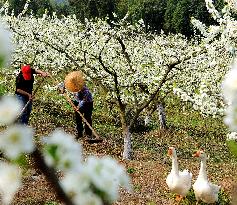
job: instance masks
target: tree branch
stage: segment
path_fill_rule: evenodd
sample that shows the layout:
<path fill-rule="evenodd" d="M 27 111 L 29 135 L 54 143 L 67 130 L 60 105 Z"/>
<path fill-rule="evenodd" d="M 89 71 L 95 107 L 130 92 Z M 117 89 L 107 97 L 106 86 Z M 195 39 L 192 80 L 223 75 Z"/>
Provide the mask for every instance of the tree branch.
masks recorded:
<path fill-rule="evenodd" d="M 55 169 L 51 167 L 48 167 L 43 158 L 37 147 L 36 149 L 31 155 L 34 159 L 35 163 L 34 164 L 35 168 L 40 170 L 45 176 L 47 180 L 51 185 L 55 192 L 58 199 L 66 205 L 74 205 L 74 204 L 71 200 L 66 194 L 60 185 L 58 177 L 57 177 Z"/>

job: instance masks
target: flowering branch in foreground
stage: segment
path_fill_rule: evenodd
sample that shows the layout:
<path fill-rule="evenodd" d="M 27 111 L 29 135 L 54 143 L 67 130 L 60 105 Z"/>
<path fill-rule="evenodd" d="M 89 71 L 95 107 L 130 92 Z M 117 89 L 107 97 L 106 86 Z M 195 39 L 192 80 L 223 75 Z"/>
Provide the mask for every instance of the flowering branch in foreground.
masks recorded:
<path fill-rule="evenodd" d="M 130 181 L 125 169 L 111 157 L 98 158 L 94 156 L 90 156 L 84 162 L 82 155 L 82 149 L 80 144 L 76 141 L 72 135 L 66 133 L 61 129 L 57 129 L 47 137 L 44 137 L 42 141 L 42 153 L 35 144 L 33 140 L 34 130 L 26 125 L 14 124 L 14 118 L 19 114 L 21 105 L 13 96 L 3 97 L 0 103 L 0 111 L 7 107 L 8 112 L 0 112 L 1 121 L 4 125 L 8 125 L 8 128 L 0 133 L 0 149 L 6 157 L 13 162 L 18 163 L 18 159 L 26 154 L 30 154 L 34 160 L 35 168 L 39 169 L 45 176 L 52 186 L 56 194 L 58 199 L 67 205 L 83 205 L 96 204 L 94 205 L 110 204 L 117 200 L 119 196 L 119 187 L 122 186 L 131 191 Z M 0 162 L 0 190 L 4 204 L 10 204 L 15 194 L 19 189 L 21 185 L 21 172 L 19 167 L 13 164 Z M 55 173 L 59 170 L 64 177 L 60 181 Z M 7 104 L 11 106 L 9 108 Z"/>
<path fill-rule="evenodd" d="M 57 129 L 49 136 L 43 138 L 42 148 L 42 154 L 40 151 L 34 144 L 33 140 L 33 132 L 32 128 L 21 125 L 12 125 L 1 133 L 0 144 L 0 149 L 6 157 L 16 162 L 23 155 L 30 153 L 35 162 L 35 168 L 39 169 L 46 177 L 46 178 L 51 184 L 59 200 L 68 205 L 73 205 L 106 204 L 110 204 L 117 200 L 119 196 L 119 187 L 122 186 L 131 191 L 130 181 L 125 169 L 111 157 L 98 158 L 94 156 L 91 156 L 83 162 L 81 145 L 76 142 L 73 136 L 66 133 L 62 129 Z M 20 187 L 21 183 L 20 169 L 15 165 L 5 164 L 1 164 L 2 168 L 0 174 L 0 191 L 2 194 L 4 203 L 9 204 Z M 60 182 L 56 174 L 57 170 L 61 172 L 63 176 Z M 16 182 L 6 187 L 4 185 L 12 180 Z M 8 169 L 13 171 L 3 171 Z"/>

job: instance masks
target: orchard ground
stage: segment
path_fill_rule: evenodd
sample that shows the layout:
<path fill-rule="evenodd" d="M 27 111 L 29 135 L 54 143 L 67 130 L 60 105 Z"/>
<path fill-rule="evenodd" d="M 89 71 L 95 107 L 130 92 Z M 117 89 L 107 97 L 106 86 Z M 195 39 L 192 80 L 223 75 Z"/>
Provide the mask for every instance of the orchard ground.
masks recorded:
<path fill-rule="evenodd" d="M 237 204 L 232 197 L 233 193 L 237 190 L 236 181 L 236 161 L 231 154 L 228 149 L 225 142 L 227 130 L 223 123 L 223 119 L 219 118 L 203 117 L 189 106 L 184 109 L 184 104 L 177 99 L 166 103 L 166 109 L 168 129 L 164 131 L 159 129 L 158 114 L 153 114 L 151 124 L 147 127 L 140 125 L 137 130 L 140 131 L 133 134 L 133 146 L 134 152 L 132 161 L 123 161 L 121 155 L 123 148 L 123 140 L 119 120 L 114 109 L 109 110 L 107 106 L 102 107 L 100 103 L 96 101 L 95 95 L 95 107 L 93 115 L 93 126 L 100 136 L 104 139 L 103 143 L 95 144 L 89 144 L 82 140 L 83 149 L 85 156 L 92 154 L 100 156 L 109 155 L 123 163 L 132 179 L 133 187 L 133 193 L 127 193 L 121 189 L 121 198 L 114 204 L 123 205 L 156 205 L 167 205 L 176 204 L 174 196 L 168 189 L 165 182 L 166 177 L 171 169 L 171 161 L 167 156 L 167 148 L 172 145 L 176 146 L 180 169 L 189 169 L 193 174 L 193 182 L 197 177 L 200 165 L 200 161 L 192 156 L 193 152 L 201 147 L 205 149 L 209 156 L 207 167 L 209 179 L 222 187 L 219 196 L 219 204 L 223 205 L 232 204 Z M 46 101 L 40 101 L 40 97 L 35 99 L 34 106 L 31 117 L 31 125 L 34 126 L 36 134 L 34 139 L 38 140 L 41 137 L 47 135 L 57 127 L 62 127 L 67 133 L 76 134 L 75 129 L 73 110 L 66 103 L 59 106 L 51 100 Z M 22 189 L 16 194 L 13 205 L 58 205 L 60 204 L 56 199 L 49 184 L 45 181 L 45 177 L 30 167 L 25 170 L 23 185 Z M 189 205 L 196 204 L 192 189 L 187 197 L 181 204 Z"/>

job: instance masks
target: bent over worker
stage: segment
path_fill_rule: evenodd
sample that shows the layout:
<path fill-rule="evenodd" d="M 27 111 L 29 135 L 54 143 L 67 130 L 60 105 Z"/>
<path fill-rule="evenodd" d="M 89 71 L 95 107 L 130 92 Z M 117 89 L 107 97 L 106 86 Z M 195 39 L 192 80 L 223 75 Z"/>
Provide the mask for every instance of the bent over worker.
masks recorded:
<path fill-rule="evenodd" d="M 92 138 L 92 131 L 90 127 L 89 127 L 86 122 L 83 127 L 82 117 L 80 115 L 81 114 L 92 128 L 92 120 L 93 102 L 93 98 L 91 93 L 86 85 L 84 84 L 80 89 L 79 91 L 75 92 L 76 91 L 72 89 L 68 89 L 74 92 L 73 93 L 74 98 L 73 103 L 77 108 L 79 110 L 76 110 L 75 111 L 75 117 L 77 133 L 77 139 L 83 137 L 83 132 L 85 127 L 85 135 L 90 138 L 91 136 Z M 65 93 L 65 84 L 66 83 L 62 82 L 58 84 L 59 93 L 60 92 L 61 94 Z M 81 113 L 79 115 L 78 111 Z"/>

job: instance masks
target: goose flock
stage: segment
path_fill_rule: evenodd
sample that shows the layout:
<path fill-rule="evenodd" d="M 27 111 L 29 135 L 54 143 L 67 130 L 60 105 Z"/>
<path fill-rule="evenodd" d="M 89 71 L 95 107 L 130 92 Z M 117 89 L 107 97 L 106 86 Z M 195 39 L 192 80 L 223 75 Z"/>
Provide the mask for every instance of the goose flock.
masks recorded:
<path fill-rule="evenodd" d="M 168 152 L 168 156 L 170 156 L 172 160 L 172 168 L 166 179 L 166 182 L 168 186 L 171 191 L 172 192 L 176 194 L 176 201 L 180 202 L 188 193 L 191 188 L 192 187 L 193 187 L 194 192 L 196 200 L 197 200 L 197 204 L 201 201 L 202 201 L 208 204 L 212 204 L 218 201 L 218 195 L 220 188 L 221 187 L 210 182 L 209 181 L 207 175 L 207 164 L 206 166 L 207 157 L 206 153 L 202 150 L 199 150 L 192 156 L 197 157 L 201 160 L 201 162 L 199 174 L 194 184 L 192 185 L 192 173 L 187 170 L 180 171 L 178 166 L 178 162 L 175 148 L 173 147 L 169 147 Z"/>

